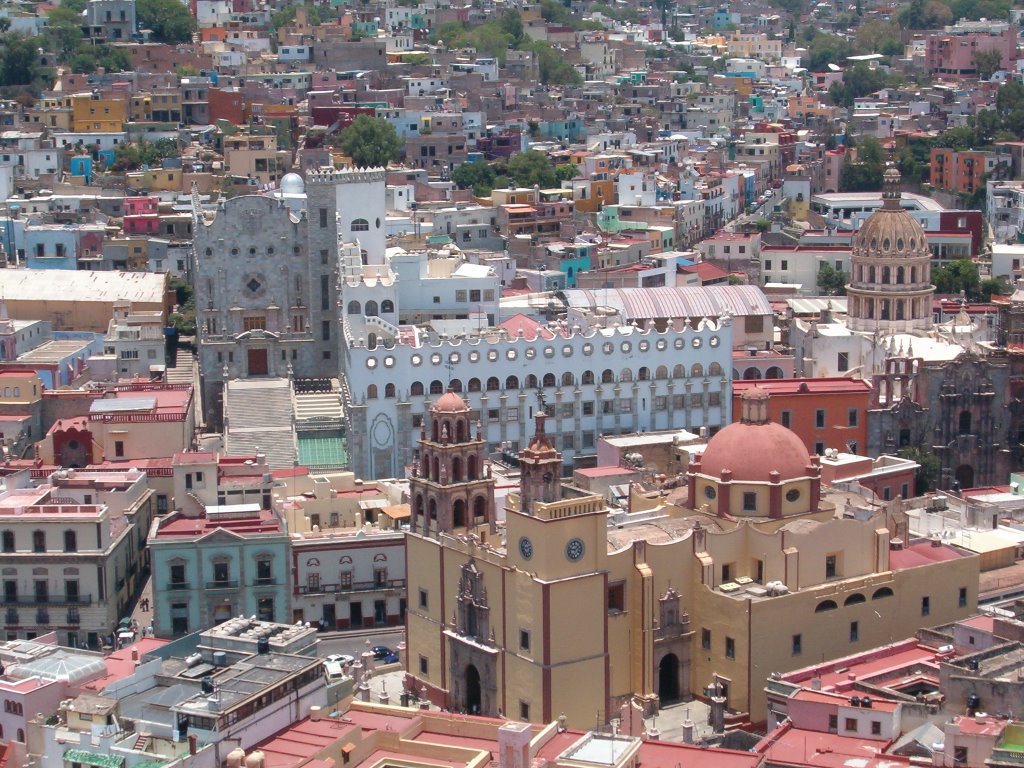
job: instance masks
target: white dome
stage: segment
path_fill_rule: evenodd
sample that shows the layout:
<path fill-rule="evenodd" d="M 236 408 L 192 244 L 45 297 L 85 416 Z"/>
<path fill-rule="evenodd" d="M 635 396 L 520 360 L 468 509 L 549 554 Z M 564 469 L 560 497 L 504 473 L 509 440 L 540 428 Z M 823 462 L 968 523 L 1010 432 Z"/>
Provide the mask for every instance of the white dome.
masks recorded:
<path fill-rule="evenodd" d="M 301 176 L 295 173 L 288 173 L 282 178 L 280 188 L 283 194 L 304 194 L 304 181 Z"/>

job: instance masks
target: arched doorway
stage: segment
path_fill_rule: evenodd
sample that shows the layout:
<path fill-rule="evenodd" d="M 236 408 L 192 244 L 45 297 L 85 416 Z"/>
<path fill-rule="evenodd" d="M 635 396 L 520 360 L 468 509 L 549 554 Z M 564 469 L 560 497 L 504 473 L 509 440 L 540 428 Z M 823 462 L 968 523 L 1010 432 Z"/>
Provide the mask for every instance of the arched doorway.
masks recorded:
<path fill-rule="evenodd" d="M 679 659 L 674 653 L 664 655 L 659 665 L 659 678 L 658 691 L 662 706 L 679 700 Z"/>
<path fill-rule="evenodd" d="M 466 527 L 466 505 L 465 501 L 461 499 L 456 499 L 453 505 L 453 527 L 458 528 Z"/>
<path fill-rule="evenodd" d="M 969 489 L 974 487 L 974 468 L 966 464 L 958 466 L 955 472 L 955 478 L 961 490 Z"/>
<path fill-rule="evenodd" d="M 469 664 L 466 669 L 464 691 L 465 692 L 464 705 L 465 711 L 471 714 L 478 714 L 481 710 L 481 684 L 480 675 L 475 665 Z"/>

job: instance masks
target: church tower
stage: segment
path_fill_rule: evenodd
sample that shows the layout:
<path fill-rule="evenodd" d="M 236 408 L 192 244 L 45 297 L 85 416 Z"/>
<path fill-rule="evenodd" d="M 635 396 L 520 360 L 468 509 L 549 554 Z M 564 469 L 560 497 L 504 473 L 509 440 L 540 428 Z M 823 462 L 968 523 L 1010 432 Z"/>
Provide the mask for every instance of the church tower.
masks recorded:
<path fill-rule="evenodd" d="M 545 432 L 545 422 L 547 415 L 541 410 L 535 415 L 535 434 L 527 448 L 521 451 L 518 456 L 521 468 L 520 492 L 521 500 L 521 511 L 526 514 L 533 514 L 533 502 L 551 503 L 560 499 L 562 455 L 556 450 Z"/>
<path fill-rule="evenodd" d="M 455 392 L 447 392 L 430 407 L 429 423 L 424 425 L 419 442 L 419 455 L 410 483 L 412 510 L 411 531 L 427 535 L 443 532 L 470 532 L 483 525 L 494 526 L 494 483 L 486 457 L 486 443 L 481 434 L 481 427 L 477 423 L 475 435 L 471 433 L 470 406 Z"/>
<path fill-rule="evenodd" d="M 883 174 L 883 204 L 862 225 L 855 238 L 852 249 L 850 282 L 847 287 L 849 329 L 855 331 L 885 334 L 927 332 L 932 327 L 932 297 L 935 289 L 931 282 L 931 256 L 926 235 L 921 225 L 901 205 L 900 172 L 891 165 Z"/>

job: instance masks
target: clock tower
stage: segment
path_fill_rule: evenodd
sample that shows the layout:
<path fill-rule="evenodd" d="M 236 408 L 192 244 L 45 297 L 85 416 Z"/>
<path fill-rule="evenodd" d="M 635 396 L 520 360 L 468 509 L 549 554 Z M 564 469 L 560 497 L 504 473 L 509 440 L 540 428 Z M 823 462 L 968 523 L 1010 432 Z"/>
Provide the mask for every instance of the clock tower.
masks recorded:
<path fill-rule="evenodd" d="M 549 503 L 559 500 L 561 484 L 560 480 L 563 465 L 561 453 L 556 450 L 545 432 L 545 422 L 547 415 L 539 410 L 535 417 L 535 434 L 527 448 L 520 452 L 518 457 L 521 465 L 520 495 L 521 499 L 520 511 L 525 514 L 533 514 L 534 502 Z"/>
<path fill-rule="evenodd" d="M 419 442 L 419 455 L 410 480 L 410 493 L 412 509 L 411 531 L 427 535 L 443 532 L 471 532 L 483 525 L 494 527 L 494 483 L 486 457 L 486 443 L 477 422 L 474 434 L 469 405 L 456 393 L 449 391 L 438 399 L 430 408 L 429 424 L 424 425 Z"/>

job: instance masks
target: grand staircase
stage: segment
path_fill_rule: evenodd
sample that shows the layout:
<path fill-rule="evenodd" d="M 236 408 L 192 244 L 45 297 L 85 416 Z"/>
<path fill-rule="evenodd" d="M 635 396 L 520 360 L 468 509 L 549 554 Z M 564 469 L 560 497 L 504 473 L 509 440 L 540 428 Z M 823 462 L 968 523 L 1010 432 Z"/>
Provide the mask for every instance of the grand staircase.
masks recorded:
<path fill-rule="evenodd" d="M 274 469 L 294 467 L 298 457 L 293 421 L 293 403 L 291 383 L 287 378 L 231 379 L 227 384 L 224 397 L 225 427 L 224 436 L 226 454 L 233 456 L 254 455 L 258 452 L 266 455 L 269 466 Z"/>
<path fill-rule="evenodd" d="M 347 443 L 345 433 L 340 385 L 337 379 L 305 379 L 294 382 L 295 423 L 300 464 L 313 472 L 325 472 L 343 469 L 347 464 Z"/>

